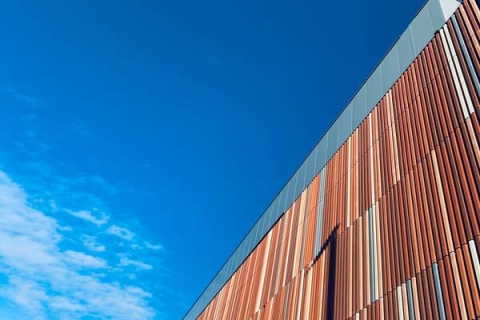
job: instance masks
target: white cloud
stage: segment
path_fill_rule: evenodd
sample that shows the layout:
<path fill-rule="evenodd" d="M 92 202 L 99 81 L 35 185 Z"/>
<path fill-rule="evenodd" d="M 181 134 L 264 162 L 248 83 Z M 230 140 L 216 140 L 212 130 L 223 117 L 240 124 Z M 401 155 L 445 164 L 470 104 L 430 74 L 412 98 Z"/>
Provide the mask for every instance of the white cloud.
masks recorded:
<path fill-rule="evenodd" d="M 64 252 L 64 260 L 69 263 L 76 265 L 80 267 L 100 268 L 104 268 L 108 266 L 105 260 L 88 255 L 84 253 L 70 250 L 68 250 Z"/>
<path fill-rule="evenodd" d="M 58 211 L 58 207 L 56 201 L 52 199 L 49 199 L 48 202 L 49 205 L 51 210 L 54 212 Z"/>
<path fill-rule="evenodd" d="M 122 239 L 129 241 L 133 239 L 135 235 L 133 232 L 125 228 L 120 227 L 116 225 L 112 225 L 107 229 L 107 233 L 114 235 Z"/>
<path fill-rule="evenodd" d="M 0 292 L 3 296 L 7 296 L 11 300 L 36 319 L 40 319 L 44 318 L 43 302 L 47 300 L 48 296 L 40 285 L 34 281 L 13 275 L 9 278 L 9 287 L 2 288 Z"/>
<path fill-rule="evenodd" d="M 58 230 L 68 232 L 73 231 L 72 227 L 68 226 L 58 226 L 58 228 L 57 226 Z"/>
<path fill-rule="evenodd" d="M 29 319 L 79 319 L 87 317 L 92 318 L 115 319 L 153 319 L 156 314 L 149 304 L 152 295 L 144 288 L 127 284 L 109 266 L 108 260 L 90 255 L 80 251 L 76 248 L 64 248 L 72 242 L 62 234 L 59 221 L 32 207 L 24 190 L 16 184 L 4 173 L 0 171 L 0 273 L 8 279 L 0 284 L 0 297 L 17 305 L 19 309 L 29 314 Z M 137 261 L 137 268 L 149 268 Z M 68 233 L 69 238 L 75 234 L 74 230 Z M 132 265 L 131 261 L 126 260 L 123 264 Z"/>
<path fill-rule="evenodd" d="M 120 259 L 119 267 L 120 266 L 133 266 L 141 270 L 152 270 L 153 268 L 152 266 L 146 263 L 139 261 L 130 259 L 124 256 L 123 255 Z"/>
<path fill-rule="evenodd" d="M 157 251 L 163 249 L 163 246 L 159 244 L 155 245 L 148 242 L 145 242 L 146 249 L 147 248 L 152 250 L 156 250 Z"/>
<path fill-rule="evenodd" d="M 101 214 L 101 218 L 99 218 L 93 215 L 91 211 L 85 210 L 75 211 L 67 209 L 65 209 L 66 212 L 73 216 L 86 221 L 94 224 L 98 226 L 101 226 L 108 222 L 109 218 L 103 213 Z"/>
<path fill-rule="evenodd" d="M 87 235 L 83 235 L 85 236 L 82 236 L 82 241 L 84 246 L 91 251 L 100 252 L 104 252 L 106 249 L 107 248 L 103 245 L 98 243 L 96 238 L 92 236 Z"/>

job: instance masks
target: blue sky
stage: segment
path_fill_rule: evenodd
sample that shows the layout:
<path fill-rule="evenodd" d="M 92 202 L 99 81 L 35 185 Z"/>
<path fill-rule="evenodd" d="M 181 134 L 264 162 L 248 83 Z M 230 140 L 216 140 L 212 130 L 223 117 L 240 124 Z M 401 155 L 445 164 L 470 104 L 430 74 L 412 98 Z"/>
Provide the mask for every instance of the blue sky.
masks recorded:
<path fill-rule="evenodd" d="M 180 319 L 304 158 L 420 8 L 423 0 L 326 2 L 320 1 L 197 1 L 173 1 L 16 1 L 4 3 L 0 12 L 0 232 L 0 319 Z"/>

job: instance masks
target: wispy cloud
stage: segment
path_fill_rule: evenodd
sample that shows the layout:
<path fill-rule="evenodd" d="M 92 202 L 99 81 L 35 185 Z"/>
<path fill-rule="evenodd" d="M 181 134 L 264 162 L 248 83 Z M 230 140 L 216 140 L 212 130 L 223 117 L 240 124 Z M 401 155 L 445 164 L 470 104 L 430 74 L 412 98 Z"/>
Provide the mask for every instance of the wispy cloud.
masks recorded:
<path fill-rule="evenodd" d="M 9 102 L 18 107 L 19 132 L 11 135 L 12 149 L 0 151 L 0 319 L 120 319 L 151 319 L 163 316 L 161 298 L 165 290 L 160 278 L 166 268 L 159 253 L 147 250 L 159 250 L 156 240 L 129 213 L 122 210 L 120 195 L 129 194 L 129 188 L 135 188 L 126 182 L 108 180 L 103 171 L 93 173 L 76 167 L 74 162 L 65 162 L 68 158 L 58 157 L 58 141 L 51 136 L 55 133 L 44 125 L 45 109 L 34 109 L 43 106 L 43 102 L 22 92 L 4 87 L 10 98 Z M 87 123 L 78 122 L 62 133 L 74 138 L 75 134 L 88 140 L 93 133 Z"/>
<path fill-rule="evenodd" d="M 98 243 L 96 237 L 87 235 L 83 235 L 82 238 L 83 245 L 89 250 L 91 251 L 98 252 L 104 252 L 106 249 L 107 248 L 103 245 Z"/>
<path fill-rule="evenodd" d="M 132 266 L 140 270 L 151 270 L 153 269 L 152 265 L 136 260 L 130 259 L 124 256 L 121 256 L 119 264 L 119 266 Z"/>
<path fill-rule="evenodd" d="M 101 217 L 97 217 L 93 215 L 91 211 L 85 210 L 75 211 L 68 209 L 64 209 L 66 212 L 73 216 L 91 223 L 96 225 L 97 226 L 101 226 L 107 223 L 109 219 L 110 218 L 103 213 L 101 213 Z"/>
<path fill-rule="evenodd" d="M 133 239 L 135 235 L 133 232 L 125 228 L 120 227 L 116 225 L 112 225 L 107 229 L 107 233 L 114 235 L 122 239 L 129 241 Z"/>
<path fill-rule="evenodd" d="M 157 251 L 163 249 L 163 246 L 158 244 L 156 245 L 152 244 L 148 242 L 145 242 L 145 244 L 146 248 Z"/>
<path fill-rule="evenodd" d="M 112 260 L 102 246 L 97 243 L 97 239 L 79 232 L 75 227 L 65 232 L 60 220 L 62 216 L 57 213 L 52 215 L 33 206 L 34 200 L 4 172 L 0 171 L 0 271 L 6 278 L 0 285 L 0 296 L 16 305 L 33 319 L 69 319 L 92 318 L 121 319 L 153 319 L 157 312 L 149 305 L 153 295 L 139 282 L 135 285 L 123 280 L 118 272 L 118 268 L 127 268 L 131 274 L 131 267 L 143 272 L 153 269 L 151 264 L 121 255 L 120 262 Z M 134 233 L 128 229 L 112 225 L 106 230 L 126 240 L 134 238 Z M 88 214 L 76 212 L 76 216 L 103 228 L 101 223 L 102 219 Z M 71 237 L 77 237 L 80 244 L 99 249 L 94 254 L 83 252 L 83 246 L 74 246 Z"/>
<path fill-rule="evenodd" d="M 21 102 L 24 103 L 33 108 L 36 108 L 40 106 L 40 103 L 38 99 L 34 97 L 18 91 L 15 89 L 11 87 L 7 87 L 6 90 L 9 93 L 16 99 Z"/>
<path fill-rule="evenodd" d="M 107 267 L 107 263 L 105 260 L 86 254 L 82 252 L 68 250 L 63 253 L 65 258 L 65 261 L 71 264 L 78 266 L 82 268 L 103 268 Z"/>

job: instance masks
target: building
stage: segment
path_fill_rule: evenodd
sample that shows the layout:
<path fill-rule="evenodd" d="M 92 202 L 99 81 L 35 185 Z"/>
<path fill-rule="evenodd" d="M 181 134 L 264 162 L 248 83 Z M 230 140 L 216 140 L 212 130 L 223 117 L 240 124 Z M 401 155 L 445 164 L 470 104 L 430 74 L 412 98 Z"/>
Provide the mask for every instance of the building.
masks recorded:
<path fill-rule="evenodd" d="M 480 9 L 475 0 L 429 0 L 286 185 L 257 222 L 186 315 L 185 319 L 474 319 L 480 318 L 480 78 Z"/>

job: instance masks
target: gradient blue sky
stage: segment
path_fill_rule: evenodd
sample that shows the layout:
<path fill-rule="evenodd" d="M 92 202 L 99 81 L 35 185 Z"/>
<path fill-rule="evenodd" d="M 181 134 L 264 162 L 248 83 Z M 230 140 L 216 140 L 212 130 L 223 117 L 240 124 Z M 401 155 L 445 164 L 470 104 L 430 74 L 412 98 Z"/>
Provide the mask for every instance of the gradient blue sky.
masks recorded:
<path fill-rule="evenodd" d="M 153 319 L 178 319 L 182 317 L 267 206 L 423 4 L 423 0 L 317 1 L 248 1 L 7 1 L 0 11 L 0 209 L 0 319 Z"/>

